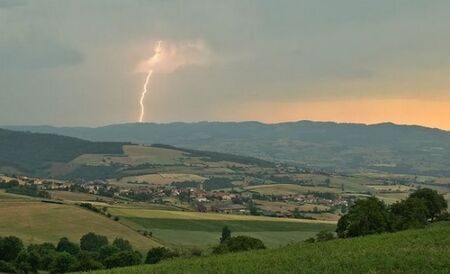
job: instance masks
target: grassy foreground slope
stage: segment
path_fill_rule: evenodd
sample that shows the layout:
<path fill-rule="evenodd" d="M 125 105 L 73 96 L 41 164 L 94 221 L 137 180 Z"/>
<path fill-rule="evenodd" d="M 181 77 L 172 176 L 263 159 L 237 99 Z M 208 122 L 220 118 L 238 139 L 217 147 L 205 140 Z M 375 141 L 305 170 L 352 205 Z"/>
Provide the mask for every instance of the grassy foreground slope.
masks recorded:
<path fill-rule="evenodd" d="M 277 249 L 239 253 L 201 258 L 167 261 L 157 265 L 149 265 L 95 272 L 99 274 L 109 273 L 113 274 L 118 273 L 447 273 L 450 268 L 450 222 L 435 225 L 421 230 L 412 230 L 396 233 L 370 236 L 359 238 L 340 240 L 311 244 L 299 244 Z"/>

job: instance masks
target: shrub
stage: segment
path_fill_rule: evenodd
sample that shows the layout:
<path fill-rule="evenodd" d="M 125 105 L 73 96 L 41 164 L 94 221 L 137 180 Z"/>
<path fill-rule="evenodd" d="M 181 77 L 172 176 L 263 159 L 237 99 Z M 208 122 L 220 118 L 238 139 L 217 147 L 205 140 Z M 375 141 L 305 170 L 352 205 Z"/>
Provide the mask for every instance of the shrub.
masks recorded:
<path fill-rule="evenodd" d="M 2 260 L 0 260 L 0 272 L 3 273 L 15 273 L 16 271 L 13 265 L 12 264 Z"/>
<path fill-rule="evenodd" d="M 125 240 L 121 238 L 117 238 L 113 241 L 112 245 L 122 251 L 130 251 L 132 250 L 132 246 L 128 240 Z"/>
<path fill-rule="evenodd" d="M 68 253 L 64 252 L 60 253 L 56 253 L 54 260 L 50 265 L 49 269 L 51 274 L 52 273 L 63 273 L 76 270 L 78 268 L 78 264 L 77 260 L 73 256 Z"/>
<path fill-rule="evenodd" d="M 335 239 L 335 237 L 334 233 L 327 231 L 320 231 L 320 232 L 316 234 L 316 241 L 319 242 L 323 241 L 327 241 Z"/>
<path fill-rule="evenodd" d="M 59 252 L 66 252 L 72 255 L 77 255 L 80 251 L 80 250 L 79 246 L 75 243 L 69 241 L 67 237 L 64 237 L 60 239 L 57 245 L 56 250 Z"/>
<path fill-rule="evenodd" d="M 80 240 L 80 246 L 81 250 L 92 251 L 99 251 L 103 246 L 107 246 L 108 244 L 108 240 L 106 236 L 98 235 L 92 232 L 85 234 Z"/>
<path fill-rule="evenodd" d="M 164 247 L 155 247 L 157 248 L 153 248 L 148 251 L 145 262 L 147 264 L 155 264 L 161 261 L 162 260 L 172 258 L 177 256 L 177 254 L 171 250 Z"/>
<path fill-rule="evenodd" d="M 14 260 L 23 249 L 24 247 L 22 240 L 14 236 L 9 236 L 7 237 L 0 237 L 0 260 L 7 261 L 5 262 L 10 262 Z"/>
<path fill-rule="evenodd" d="M 104 267 L 102 263 L 95 259 L 97 257 L 95 253 L 87 251 L 80 251 L 80 252 L 77 256 L 78 262 L 78 266 L 77 271 L 84 271 L 82 272 L 94 270 L 103 269 Z"/>
<path fill-rule="evenodd" d="M 116 253 L 105 259 L 104 264 L 107 268 L 121 267 L 135 265 L 140 264 L 142 260 L 142 256 L 139 252 L 135 251 L 121 251 L 117 253 Z"/>
<path fill-rule="evenodd" d="M 219 245 L 214 248 L 213 251 L 214 254 L 221 254 L 229 252 L 234 252 L 251 250 L 258 249 L 264 249 L 266 248 L 262 241 L 258 239 L 246 236 L 238 236 L 236 237 L 232 237 L 228 239 Z"/>

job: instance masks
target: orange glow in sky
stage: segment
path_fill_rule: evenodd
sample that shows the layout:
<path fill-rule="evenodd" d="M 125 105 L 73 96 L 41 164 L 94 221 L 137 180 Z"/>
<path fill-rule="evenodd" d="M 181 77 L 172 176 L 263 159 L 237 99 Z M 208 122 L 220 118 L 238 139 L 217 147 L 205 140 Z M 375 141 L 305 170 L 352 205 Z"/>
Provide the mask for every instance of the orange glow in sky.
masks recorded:
<path fill-rule="evenodd" d="M 245 117 L 245 120 L 260 120 L 271 123 L 287 121 L 308 120 L 326 121 L 349 122 L 371 124 L 389 121 L 398 124 L 413 124 L 450 130 L 450 101 L 444 101 L 407 100 L 393 99 L 362 99 L 360 100 L 330 101 L 300 102 L 257 102 L 244 105 L 237 111 L 228 118 L 232 119 Z"/>

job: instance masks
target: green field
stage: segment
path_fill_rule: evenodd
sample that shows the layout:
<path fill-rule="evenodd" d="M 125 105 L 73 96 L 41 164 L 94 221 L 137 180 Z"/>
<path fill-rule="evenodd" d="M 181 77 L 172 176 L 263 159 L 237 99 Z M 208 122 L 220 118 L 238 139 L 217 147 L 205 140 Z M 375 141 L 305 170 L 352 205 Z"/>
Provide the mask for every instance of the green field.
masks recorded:
<path fill-rule="evenodd" d="M 304 194 L 310 192 L 324 192 L 337 193 L 341 192 L 340 188 L 334 188 L 314 186 L 303 186 L 291 184 L 272 184 L 268 185 L 261 185 L 246 187 L 247 190 L 255 191 L 256 192 L 267 195 L 287 195 Z"/>
<path fill-rule="evenodd" d="M 294 242 L 298 242 L 313 236 L 319 231 L 324 230 L 333 231 L 335 228 L 335 222 L 325 222 L 309 220 L 274 218 L 253 216 L 190 212 L 123 208 L 113 207 L 108 210 L 114 215 L 121 216 L 121 221 L 137 229 L 144 229 L 152 232 L 153 236 L 163 241 L 165 245 L 174 246 L 194 246 L 205 247 L 217 244 L 222 229 L 225 225 L 229 227 L 234 235 L 246 235 L 255 237 L 261 239 L 268 247 L 276 247 Z"/>
<path fill-rule="evenodd" d="M 111 240 L 118 236 L 127 239 L 139 250 L 145 251 L 150 248 L 159 245 L 154 241 L 145 237 L 124 225 L 100 215 L 74 205 L 44 203 L 37 200 L 17 201 L 14 199 L 7 200 L 2 198 L 0 201 L 0 236 L 14 235 L 24 240 L 27 244 L 34 243 L 51 242 L 56 243 L 61 237 L 67 237 L 71 240 L 76 242 L 85 234 L 89 232 L 93 232 L 107 236 Z"/>
<path fill-rule="evenodd" d="M 144 273 L 292 273 L 448 273 L 450 266 L 450 222 L 435 225 L 421 230 L 412 230 L 396 233 L 386 234 L 311 244 L 301 243 L 277 249 L 239 253 L 190 259 L 178 259 L 163 262 L 157 265 L 147 265 L 93 272 L 97 274 Z"/>

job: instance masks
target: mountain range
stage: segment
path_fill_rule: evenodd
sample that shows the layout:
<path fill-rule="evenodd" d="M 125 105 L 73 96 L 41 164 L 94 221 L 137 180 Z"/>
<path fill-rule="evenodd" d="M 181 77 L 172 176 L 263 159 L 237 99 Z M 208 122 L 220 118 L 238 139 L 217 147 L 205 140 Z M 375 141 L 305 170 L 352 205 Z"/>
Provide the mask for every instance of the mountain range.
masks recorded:
<path fill-rule="evenodd" d="M 385 123 L 372 125 L 326 122 L 299 121 L 286 123 L 268 124 L 257 122 L 209 122 L 157 124 L 153 123 L 136 123 L 118 124 L 99 127 L 63 127 L 41 126 L 9 126 L 4 128 L 15 130 L 64 135 L 92 141 L 127 142 L 142 144 L 163 144 L 198 150 L 222 152 L 255 157 L 266 160 L 290 163 L 298 166 L 343 172 L 385 171 L 395 173 L 441 176 L 450 176 L 450 132 L 443 130 L 417 126 L 398 125 L 391 123 Z"/>

